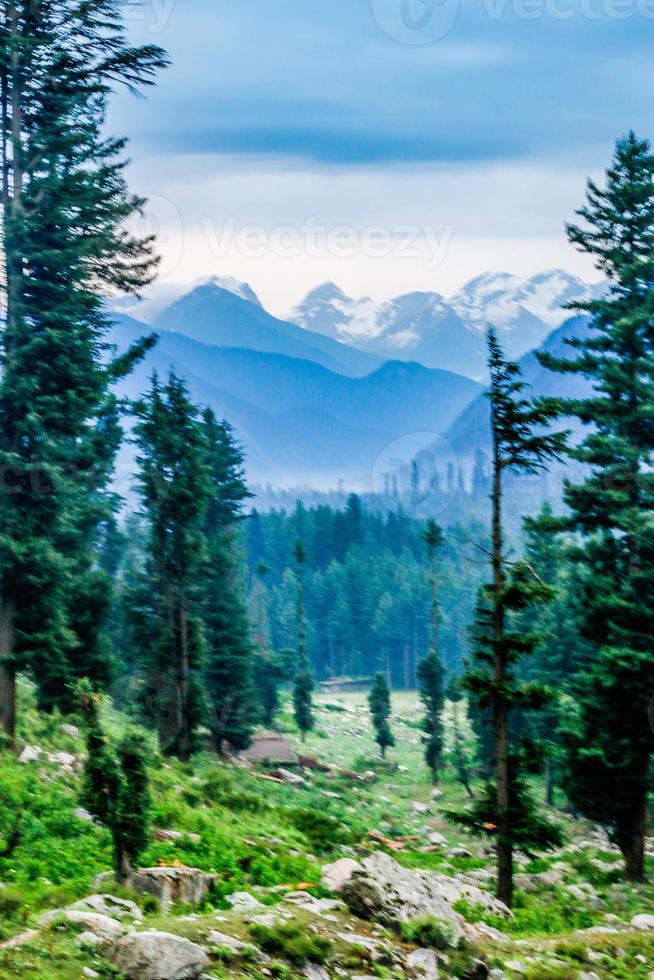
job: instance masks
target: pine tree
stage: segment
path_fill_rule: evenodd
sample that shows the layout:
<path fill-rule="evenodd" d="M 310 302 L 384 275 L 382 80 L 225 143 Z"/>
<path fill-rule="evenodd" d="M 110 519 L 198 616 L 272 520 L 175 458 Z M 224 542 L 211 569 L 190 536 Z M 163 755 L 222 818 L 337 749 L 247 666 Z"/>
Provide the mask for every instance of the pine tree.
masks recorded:
<path fill-rule="evenodd" d="M 425 734 L 425 758 L 435 786 L 442 762 L 443 744 L 443 729 L 442 714 L 445 700 L 444 691 L 444 670 L 438 648 L 439 605 L 438 594 L 438 570 L 437 563 L 438 553 L 444 542 L 442 530 L 433 520 L 428 520 L 423 536 L 427 549 L 430 570 L 431 588 L 431 638 L 430 649 L 418 666 L 417 673 L 421 697 L 425 711 L 423 726 Z"/>
<path fill-rule="evenodd" d="M 211 475 L 207 466 L 205 437 L 196 408 L 189 399 L 185 384 L 171 371 L 167 383 L 162 386 L 155 374 L 149 394 L 134 405 L 138 471 L 137 482 L 144 514 L 149 526 L 148 558 L 141 596 L 147 603 L 143 611 L 148 620 L 147 648 L 142 652 L 147 668 L 152 720 L 157 726 L 161 750 L 186 762 L 197 747 L 197 729 L 206 714 L 203 699 L 206 643 L 203 620 L 201 574 L 206 562 L 205 526 L 211 491 Z"/>
<path fill-rule="evenodd" d="M 517 708 L 522 711 L 541 702 L 545 692 L 536 687 L 522 684 L 516 674 L 516 663 L 537 649 L 540 637 L 512 629 L 511 615 L 550 598 L 550 592 L 523 561 L 509 567 L 505 553 L 503 515 L 504 481 L 507 473 L 535 473 L 565 449 L 565 435 L 542 432 L 557 412 L 543 401 L 530 401 L 524 397 L 526 387 L 517 364 L 506 359 L 493 329 L 488 332 L 492 447 L 492 518 L 490 558 L 492 581 L 484 590 L 484 604 L 480 609 L 475 655 L 478 668 L 468 671 L 466 681 L 473 694 L 490 707 L 493 721 L 495 778 L 486 795 L 471 811 L 469 820 L 496 828 L 498 864 L 497 897 L 510 907 L 513 899 L 513 855 L 515 845 L 540 847 L 559 838 L 536 813 L 526 787 L 523 771 L 532 765 L 528 746 L 511 744 L 511 712 Z"/>
<path fill-rule="evenodd" d="M 452 679 L 448 685 L 446 695 L 452 706 L 452 751 L 457 779 L 464 787 L 469 798 L 474 799 L 470 770 L 460 711 L 460 707 L 463 702 L 463 693 L 458 679 Z"/>
<path fill-rule="evenodd" d="M 123 358 L 108 358 L 103 337 L 109 324 L 101 295 L 107 291 L 136 292 L 153 277 L 156 266 L 152 239 L 137 240 L 124 231 L 124 223 L 143 203 L 128 193 L 124 178 L 123 141 L 104 136 L 105 113 L 112 86 L 121 82 L 136 90 L 150 84 L 166 60 L 158 47 L 131 48 L 124 35 L 118 0 L 99 0 L 93 6 L 80 0 L 42 0 L 37 4 L 6 0 L 0 4 L 3 43 L 0 49 L 0 128 L 1 132 L 5 324 L 2 336 L 0 398 L 0 466 L 7 492 L 0 499 L 0 723 L 12 742 L 15 732 L 15 671 L 31 667 L 38 683 L 41 706 L 72 708 L 72 681 L 86 675 L 106 683 L 109 660 L 100 635 L 109 593 L 94 550 L 98 529 L 111 512 L 112 498 L 107 488 L 119 439 L 118 404 L 110 388 L 144 350 L 143 344 Z"/>
<path fill-rule="evenodd" d="M 99 715 L 99 698 L 88 681 L 81 681 L 77 687 L 77 697 L 84 722 L 87 748 L 87 756 L 84 763 L 82 802 L 88 809 L 110 832 L 112 837 L 115 881 L 124 886 L 129 883 L 133 865 L 148 844 L 150 802 L 146 761 L 147 747 L 142 736 L 135 732 L 126 735 L 114 750 L 103 732 Z"/>
<path fill-rule="evenodd" d="M 375 739 L 379 747 L 381 756 L 385 759 L 387 748 L 395 746 L 395 739 L 391 730 L 389 721 L 391 713 L 391 705 L 390 692 L 386 678 L 382 672 L 377 672 L 368 697 L 368 701 L 375 733 Z"/>
<path fill-rule="evenodd" d="M 653 742 L 647 721 L 648 703 L 654 688 L 654 659 L 652 655 L 652 623 L 654 619 L 654 484 L 651 478 L 654 442 L 654 159 L 649 143 L 631 134 L 618 140 L 604 188 L 589 180 L 586 203 L 578 213 L 584 224 L 568 226 L 568 238 L 579 250 L 591 256 L 608 281 L 608 291 L 600 298 L 574 307 L 590 317 L 590 330 L 570 342 L 571 358 L 542 358 L 552 370 L 580 375 L 593 385 L 589 396 L 559 402 L 561 414 L 576 416 L 590 430 L 571 453 L 585 467 L 587 475 L 580 484 L 566 483 L 564 497 L 571 516 L 566 525 L 581 537 L 577 555 L 581 592 L 578 610 L 582 634 L 595 651 L 579 676 L 574 695 L 578 708 L 569 738 L 567 792 L 581 813 L 607 826 L 624 856 L 626 878 L 637 881 L 644 877 L 644 844 Z"/>
<path fill-rule="evenodd" d="M 315 685 L 306 651 L 306 624 L 304 582 L 304 569 L 307 559 L 307 554 L 302 544 L 299 540 L 295 546 L 294 550 L 296 585 L 296 619 L 297 641 L 297 671 L 294 683 L 293 696 L 295 720 L 300 732 L 302 742 L 306 740 L 306 734 L 313 729 L 315 722 L 312 696 Z"/>
<path fill-rule="evenodd" d="M 251 496 L 245 483 L 242 452 L 236 443 L 229 424 L 218 421 L 211 410 L 207 409 L 202 416 L 205 461 L 210 483 L 210 495 L 205 520 L 206 561 L 203 573 L 204 593 L 203 614 L 207 651 L 204 675 L 210 706 L 210 725 L 217 750 L 222 753 L 225 742 L 238 751 L 249 746 L 259 707 L 254 682 L 254 651 L 237 552 L 237 527 L 242 518 L 242 504 Z"/>

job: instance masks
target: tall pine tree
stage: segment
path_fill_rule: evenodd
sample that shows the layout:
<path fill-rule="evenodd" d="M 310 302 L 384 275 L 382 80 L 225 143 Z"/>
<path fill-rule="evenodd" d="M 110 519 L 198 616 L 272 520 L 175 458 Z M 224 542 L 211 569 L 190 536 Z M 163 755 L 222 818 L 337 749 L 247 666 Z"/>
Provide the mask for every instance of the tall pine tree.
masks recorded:
<path fill-rule="evenodd" d="M 595 652 L 584 668 L 574 692 L 578 710 L 569 740 L 567 792 L 578 809 L 587 816 L 606 825 L 624 855 L 626 878 L 638 881 L 644 877 L 644 845 L 651 760 L 654 744 L 646 716 L 654 685 L 652 626 L 654 619 L 654 483 L 652 476 L 654 445 L 654 158 L 649 143 L 631 133 L 618 141 L 604 188 L 589 180 L 586 204 L 578 212 L 583 224 L 568 226 L 568 238 L 579 250 L 591 256 L 609 283 L 603 297 L 575 307 L 590 317 L 590 329 L 571 342 L 571 358 L 543 358 L 545 365 L 556 371 L 577 374 L 591 382 L 593 391 L 586 397 L 559 402 L 562 414 L 576 416 L 589 431 L 572 453 L 588 472 L 582 483 L 565 485 L 565 501 L 570 512 L 568 527 L 578 533 L 581 543 L 576 555 L 581 583 L 579 619 L 583 635 Z"/>
<path fill-rule="evenodd" d="M 104 135 L 106 109 L 112 86 L 123 83 L 135 90 L 150 84 L 166 60 L 160 49 L 152 46 L 133 48 L 125 38 L 119 0 L 99 0 L 93 6 L 80 0 L 5 1 L 0 4 L 0 149 L 3 164 L 2 203 L 5 317 L 1 348 L 0 415 L 0 466 L 5 490 L 0 497 L 0 723 L 12 742 L 15 734 L 15 676 L 17 669 L 33 668 L 42 706 L 72 708 L 72 680 L 90 674 L 98 684 L 106 681 L 108 658 L 100 640 L 107 590 L 93 547 L 100 526 L 110 515 L 109 479 L 119 438 L 117 402 L 110 388 L 144 350 L 141 346 L 120 359 L 109 356 L 103 339 L 108 326 L 102 295 L 110 291 L 136 292 L 152 279 L 156 266 L 152 240 L 131 238 L 123 224 L 143 203 L 128 193 L 124 177 L 123 142 Z"/>
<path fill-rule="evenodd" d="M 368 700 L 376 741 L 379 747 L 381 756 L 385 759 L 387 748 L 395 746 L 395 739 L 390 726 L 391 705 L 390 692 L 385 673 L 377 672 L 372 687 L 369 693 Z"/>
<path fill-rule="evenodd" d="M 531 760 L 526 746 L 511 744 L 511 713 L 516 709 L 523 711 L 541 702 L 544 692 L 536 686 L 521 683 L 516 671 L 517 662 L 537 648 L 541 638 L 512 629 L 511 615 L 546 599 L 551 595 L 525 562 L 509 565 L 505 551 L 504 512 L 504 484 L 507 473 L 535 473 L 565 449 L 565 435 L 544 432 L 556 410 L 541 401 L 531 401 L 525 398 L 526 383 L 522 380 L 519 366 L 505 357 L 493 329 L 488 332 L 492 450 L 492 509 L 490 562 L 492 579 L 485 589 L 477 628 L 476 669 L 467 671 L 467 684 L 477 698 L 491 709 L 493 728 L 494 779 L 486 795 L 471 810 L 471 822 L 493 827 L 497 845 L 497 896 L 510 907 L 513 900 L 513 858 L 515 845 L 541 847 L 558 837 L 535 812 L 524 781 L 524 772 Z"/>
<path fill-rule="evenodd" d="M 162 751 L 186 762 L 197 747 L 197 730 L 206 713 L 203 705 L 205 640 L 201 578 L 206 561 L 205 527 L 211 494 L 206 439 L 196 408 L 189 399 L 185 384 L 172 372 L 163 386 L 155 375 L 148 395 L 134 405 L 139 488 L 143 510 L 149 526 L 148 559 L 145 571 L 146 580 L 140 594 L 147 605 L 142 611 L 148 622 L 147 647 L 144 653 L 147 670 L 147 692 Z"/>
<path fill-rule="evenodd" d="M 427 549 L 430 570 L 431 588 L 431 641 L 429 651 L 418 665 L 417 672 L 421 699 L 425 710 L 423 721 L 423 727 L 425 734 L 425 759 L 435 786 L 442 762 L 443 744 L 443 725 L 442 714 L 445 700 L 444 687 L 444 670 L 438 647 L 439 606 L 438 587 L 438 553 L 444 542 L 442 530 L 433 520 L 429 520 L 423 536 Z"/>
<path fill-rule="evenodd" d="M 254 652 L 237 551 L 238 542 L 237 527 L 243 516 L 242 509 L 244 502 L 251 496 L 245 483 L 243 468 L 243 456 L 227 423 L 219 422 L 211 410 L 206 409 L 202 419 L 205 459 L 210 488 L 205 520 L 206 559 L 202 577 L 204 594 L 203 613 L 207 651 L 204 674 L 210 706 L 210 726 L 217 749 L 222 751 L 226 742 L 239 751 L 249 745 L 258 710 L 253 670 Z"/>
<path fill-rule="evenodd" d="M 315 722 L 312 697 L 315 684 L 306 651 L 306 623 L 304 570 L 308 556 L 302 544 L 299 540 L 295 546 L 294 550 L 296 585 L 296 620 L 297 642 L 297 671 L 294 682 L 293 696 L 295 720 L 300 732 L 302 741 L 306 740 L 306 734 L 313 729 Z"/>

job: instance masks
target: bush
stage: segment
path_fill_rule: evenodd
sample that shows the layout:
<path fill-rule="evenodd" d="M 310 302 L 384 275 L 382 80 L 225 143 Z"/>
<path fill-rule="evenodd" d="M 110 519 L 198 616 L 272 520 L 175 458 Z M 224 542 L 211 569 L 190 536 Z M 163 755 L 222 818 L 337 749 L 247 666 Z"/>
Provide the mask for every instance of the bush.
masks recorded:
<path fill-rule="evenodd" d="M 455 944 L 455 935 L 452 926 L 439 920 L 433 916 L 427 916 L 402 923 L 400 927 L 401 935 L 405 941 L 422 947 L 432 947 L 443 950 Z"/>
<path fill-rule="evenodd" d="M 335 817 L 312 809 L 304 808 L 297 808 L 288 811 L 288 817 L 292 823 L 307 839 L 312 849 L 319 851 L 328 851 L 332 849 L 338 844 L 349 843 L 350 836 Z"/>
<path fill-rule="evenodd" d="M 291 923 L 279 923 L 272 927 L 268 927 L 260 924 L 254 924 L 251 928 L 252 935 L 255 941 L 265 952 L 283 956 L 295 965 L 300 966 L 307 961 L 319 964 L 324 964 L 330 955 L 332 948 L 332 942 L 320 936 L 308 935 L 303 932 L 297 924 Z"/>

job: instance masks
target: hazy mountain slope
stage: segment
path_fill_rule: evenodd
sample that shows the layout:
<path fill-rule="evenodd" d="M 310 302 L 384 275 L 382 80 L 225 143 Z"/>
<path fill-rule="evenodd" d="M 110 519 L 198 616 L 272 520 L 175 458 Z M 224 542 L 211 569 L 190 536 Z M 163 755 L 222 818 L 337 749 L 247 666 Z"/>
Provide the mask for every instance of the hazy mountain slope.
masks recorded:
<path fill-rule="evenodd" d="M 168 306 L 152 320 L 154 329 L 178 332 L 196 341 L 219 347 L 237 347 L 279 354 L 316 362 L 334 371 L 356 376 L 370 372 L 381 363 L 380 358 L 337 342 L 333 339 L 303 330 L 295 324 L 285 322 L 274 317 L 263 308 L 249 286 L 230 280 L 213 280 L 194 289 Z"/>
<path fill-rule="evenodd" d="M 187 380 L 193 399 L 212 406 L 219 416 L 228 418 L 247 451 L 248 474 L 252 480 L 287 485 L 309 482 L 319 486 L 334 485 L 340 479 L 360 487 L 368 483 L 379 454 L 399 439 L 420 434 L 423 444 L 446 429 L 480 389 L 474 381 L 446 372 L 432 371 L 414 363 L 390 362 L 364 378 L 353 378 L 333 372 L 310 361 L 257 351 L 211 347 L 179 334 L 161 331 L 157 346 L 123 385 L 123 393 L 133 397 L 146 390 L 153 369 L 165 374 L 170 367 Z M 122 315 L 116 318 L 113 341 L 121 350 L 150 328 Z"/>

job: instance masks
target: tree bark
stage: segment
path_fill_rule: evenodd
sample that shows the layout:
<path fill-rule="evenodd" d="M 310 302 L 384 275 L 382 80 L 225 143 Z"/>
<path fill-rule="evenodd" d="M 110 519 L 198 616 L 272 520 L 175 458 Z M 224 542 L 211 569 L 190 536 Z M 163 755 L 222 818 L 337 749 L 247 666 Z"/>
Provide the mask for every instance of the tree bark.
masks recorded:
<path fill-rule="evenodd" d="M 116 882 L 120 885 L 124 887 L 129 885 L 132 873 L 132 867 L 121 839 L 114 836 L 113 844 L 114 852 L 113 856 L 114 860 L 114 874 Z"/>
<path fill-rule="evenodd" d="M 14 612 L 12 603 L 5 598 L 0 600 L 0 730 L 6 738 L 6 746 L 13 752 L 17 752 L 16 729 L 16 671 L 14 659 L 15 647 Z"/>
<path fill-rule="evenodd" d="M 648 809 L 646 797 L 640 804 L 636 807 L 621 837 L 620 848 L 623 854 L 625 865 L 625 880 L 632 882 L 642 882 L 646 880 L 645 869 L 645 841 Z"/>
<path fill-rule="evenodd" d="M 504 636 L 504 607 L 502 592 L 504 586 L 502 512 L 502 463 L 497 437 L 494 430 L 494 455 L 492 505 L 492 518 L 493 618 L 494 696 L 493 708 L 495 743 L 495 767 L 498 829 L 497 844 L 497 897 L 510 908 L 513 900 L 513 850 L 510 814 L 510 791 L 508 705 L 503 692 L 506 680 L 506 664 L 502 644 Z"/>

